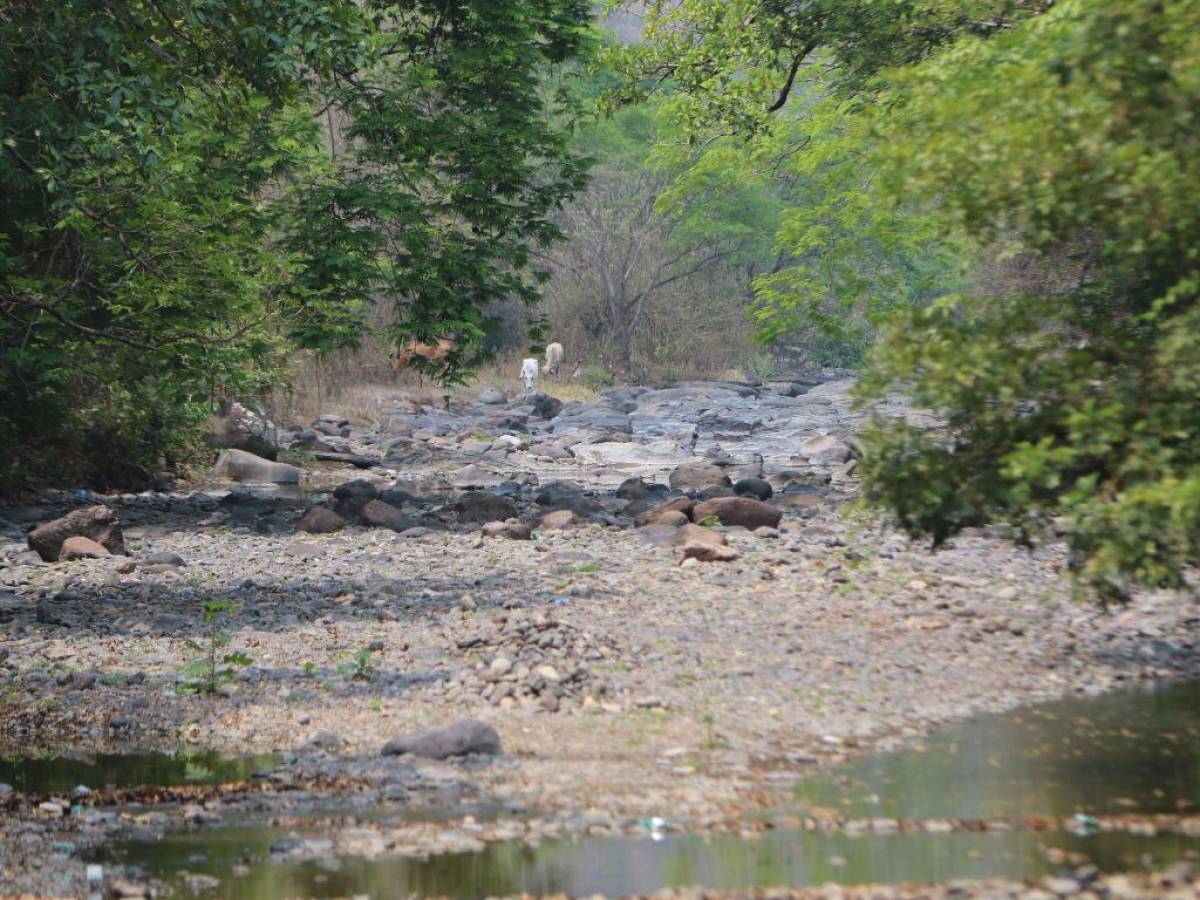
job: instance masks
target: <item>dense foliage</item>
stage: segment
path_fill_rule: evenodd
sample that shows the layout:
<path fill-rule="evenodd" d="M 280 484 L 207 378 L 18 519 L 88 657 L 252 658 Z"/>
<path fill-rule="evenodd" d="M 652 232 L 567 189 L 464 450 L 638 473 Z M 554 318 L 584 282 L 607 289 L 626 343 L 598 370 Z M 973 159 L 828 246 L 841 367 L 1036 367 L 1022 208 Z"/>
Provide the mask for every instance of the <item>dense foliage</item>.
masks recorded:
<path fill-rule="evenodd" d="M 721 4 L 685 0 L 651 5 L 650 44 L 626 56 L 634 94 L 671 87 L 684 93 L 681 108 L 692 133 L 736 132 L 765 147 L 787 135 L 795 118 L 810 124 L 794 152 L 831 163 L 829 135 L 855 163 L 857 177 L 826 183 L 836 220 L 799 210 L 789 240 L 831 260 L 841 257 L 827 227 L 840 222 L 856 240 L 883 224 L 883 238 L 916 236 L 940 249 L 912 271 L 938 272 L 941 252 L 961 261 L 961 274 L 923 285 L 892 264 L 864 292 L 896 293 L 895 276 L 909 285 L 872 357 L 865 385 L 868 397 L 899 386 L 944 416 L 946 428 L 929 434 L 896 422 L 876 426 L 864 465 L 870 488 L 911 532 L 942 542 L 964 527 L 996 519 L 1009 521 L 1028 539 L 1056 520 L 1068 533 L 1080 571 L 1091 583 L 1118 597 L 1128 582 L 1178 586 L 1200 554 L 1200 231 L 1194 199 L 1200 183 L 1200 7 L 1190 2 L 991 2 L 987 0 L 913 0 L 892 4 L 742 0 Z M 805 294 L 777 279 L 771 303 L 782 310 L 806 308 Z"/>
<path fill-rule="evenodd" d="M 568 240 L 546 257 L 554 275 L 546 290 L 546 311 L 553 323 L 555 339 L 566 342 L 574 356 L 636 377 L 729 367 L 742 362 L 750 345 L 739 337 L 748 331 L 745 315 L 755 274 L 773 267 L 772 239 L 782 199 L 770 181 L 746 169 L 743 177 L 729 178 L 729 154 L 741 155 L 731 143 L 714 143 L 697 155 L 672 151 L 673 119 L 655 104 L 647 103 L 598 117 L 578 132 L 577 144 L 593 158 L 588 186 L 556 217 Z M 592 77 L 597 88 L 612 78 Z"/>
<path fill-rule="evenodd" d="M 35 477 L 127 482 L 172 461 L 186 449 L 214 394 L 243 393 L 276 376 L 283 352 L 295 344 L 321 350 L 356 342 L 372 302 L 396 303 L 396 337 L 458 334 L 457 367 L 480 345 L 483 305 L 498 297 L 534 298 L 529 250 L 557 236 L 549 216 L 583 181 L 582 163 L 567 148 L 570 103 L 542 89 L 545 73 L 586 47 L 589 8 L 578 0 L 353 2 L 170 0 L 69 0 L 61 3 L 13 2 L 0 9 L 0 43 L 7 63 L 0 75 L 0 393 L 0 441 L 6 449 L 0 487 Z"/>

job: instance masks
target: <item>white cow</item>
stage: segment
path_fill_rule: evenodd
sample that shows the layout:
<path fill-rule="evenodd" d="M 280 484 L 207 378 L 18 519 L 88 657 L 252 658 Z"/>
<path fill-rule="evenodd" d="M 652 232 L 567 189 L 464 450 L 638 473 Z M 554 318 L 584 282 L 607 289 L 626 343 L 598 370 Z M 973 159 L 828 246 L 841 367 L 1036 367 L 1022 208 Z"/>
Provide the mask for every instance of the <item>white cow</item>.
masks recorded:
<path fill-rule="evenodd" d="M 538 362 L 536 358 L 524 358 L 521 370 L 521 378 L 527 391 L 532 389 L 538 376 Z"/>
<path fill-rule="evenodd" d="M 542 374 L 546 376 L 553 376 L 557 378 L 559 374 L 561 364 L 564 357 L 564 350 L 561 343 L 555 342 L 547 345 L 545 352 L 545 363 L 542 369 Z"/>

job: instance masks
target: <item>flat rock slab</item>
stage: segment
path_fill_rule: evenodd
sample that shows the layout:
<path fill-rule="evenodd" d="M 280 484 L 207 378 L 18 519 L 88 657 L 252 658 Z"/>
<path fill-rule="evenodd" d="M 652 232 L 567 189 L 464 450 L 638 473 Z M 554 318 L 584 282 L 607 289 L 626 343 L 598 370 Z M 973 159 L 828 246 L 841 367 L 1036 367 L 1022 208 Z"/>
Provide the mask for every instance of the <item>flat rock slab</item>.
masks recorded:
<path fill-rule="evenodd" d="M 300 469 L 288 464 L 269 461 L 246 451 L 235 449 L 231 449 L 221 453 L 212 471 L 214 476 L 237 481 L 250 481 L 283 484 L 298 484 L 300 480 Z"/>
<path fill-rule="evenodd" d="M 381 751 L 383 756 L 410 754 L 425 758 L 440 759 L 471 754 L 495 755 L 501 752 L 500 736 L 493 726 L 475 719 L 465 719 L 448 726 L 394 739 L 386 744 Z"/>

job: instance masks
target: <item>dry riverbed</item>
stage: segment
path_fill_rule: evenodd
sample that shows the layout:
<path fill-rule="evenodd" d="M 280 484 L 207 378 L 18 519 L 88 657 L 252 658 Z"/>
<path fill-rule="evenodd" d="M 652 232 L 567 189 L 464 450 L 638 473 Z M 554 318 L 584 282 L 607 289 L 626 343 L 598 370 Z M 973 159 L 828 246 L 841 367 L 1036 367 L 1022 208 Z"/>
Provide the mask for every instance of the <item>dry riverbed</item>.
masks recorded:
<path fill-rule="evenodd" d="M 590 522 L 536 532 L 534 541 L 482 538 L 476 527 L 403 533 L 354 526 L 329 534 L 295 534 L 300 505 L 252 518 L 211 516 L 217 502 L 205 498 L 127 526 L 124 538 L 136 568 L 121 556 L 42 564 L 13 542 L 1 564 L 0 611 L 6 634 L 0 649 L 0 751 L 21 754 L 189 748 L 231 755 L 281 753 L 288 775 L 253 787 L 259 808 L 286 815 L 290 796 L 361 795 L 371 801 L 395 800 L 428 802 L 446 790 L 538 816 L 547 832 L 625 833 L 650 816 L 683 831 L 738 831 L 763 809 L 782 805 L 798 777 L 870 750 L 892 748 L 952 719 L 1141 679 L 1159 679 L 1200 672 L 1194 648 L 1198 610 L 1193 598 L 1171 593 L 1143 593 L 1127 608 L 1107 611 L 1073 599 L 1062 546 L 1049 544 L 1026 553 L 989 532 L 968 532 L 936 554 L 829 497 L 787 509 L 778 529 L 718 528 L 739 556 L 730 562 L 686 561 L 653 530 Z M 86 846 L 106 830 L 66 822 L 52 807 L 57 798 L 5 795 L 0 893 L 81 891 L 85 864 L 71 852 L 47 856 L 55 840 Z M 393 737 L 469 717 L 495 725 L 505 752 L 488 765 L 381 758 L 380 749 Z M 245 654 L 211 694 L 185 691 L 186 666 L 203 657 L 213 634 L 220 636 L 219 654 Z M 172 822 L 199 808 L 217 817 L 246 803 L 245 795 L 197 788 L 197 798 L 170 796 Z M 437 850 L 438 828 L 410 829 L 409 845 Z M 201 606 L 213 598 L 232 604 L 204 624 Z M 185 565 L 146 562 L 154 553 L 176 553 Z"/>

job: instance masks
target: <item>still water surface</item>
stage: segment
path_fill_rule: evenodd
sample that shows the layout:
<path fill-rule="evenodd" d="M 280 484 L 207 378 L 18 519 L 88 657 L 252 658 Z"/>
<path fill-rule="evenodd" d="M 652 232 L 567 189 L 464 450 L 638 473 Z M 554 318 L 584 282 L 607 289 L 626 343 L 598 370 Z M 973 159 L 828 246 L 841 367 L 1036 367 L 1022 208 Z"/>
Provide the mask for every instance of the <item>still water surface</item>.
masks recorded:
<path fill-rule="evenodd" d="M 538 847 L 503 843 L 480 852 L 413 860 L 332 859 L 302 863 L 271 862 L 269 848 L 274 840 L 297 832 L 242 824 L 171 835 L 156 841 L 129 841 L 106 848 L 104 859 L 139 865 L 147 875 L 177 881 L 185 871 L 220 877 L 222 896 L 260 900 L 299 896 L 434 894 L 468 898 L 504 893 L 632 894 L 692 885 L 723 889 L 761 886 L 920 881 L 991 877 L 1036 878 L 1059 869 L 1047 860 L 1046 846 L 1082 853 L 1104 871 L 1160 866 L 1200 852 L 1200 840 L 1171 835 L 1040 833 L 1022 830 L 982 833 L 821 834 L 780 831 L 753 838 L 673 835 L 660 840 L 617 838 L 545 841 Z M 1069 700 L 970 721 L 932 734 L 920 747 L 871 756 L 797 785 L 792 814 L 820 805 L 853 817 L 990 818 L 1196 811 L 1200 802 L 1200 682 L 1124 690 L 1096 698 Z M 249 875 L 230 874 L 238 863 L 250 863 Z"/>

